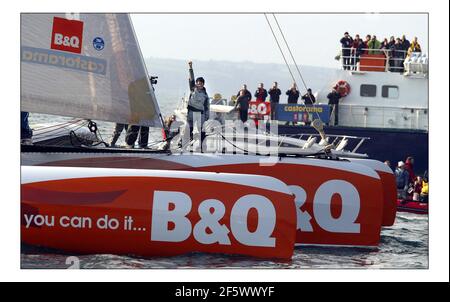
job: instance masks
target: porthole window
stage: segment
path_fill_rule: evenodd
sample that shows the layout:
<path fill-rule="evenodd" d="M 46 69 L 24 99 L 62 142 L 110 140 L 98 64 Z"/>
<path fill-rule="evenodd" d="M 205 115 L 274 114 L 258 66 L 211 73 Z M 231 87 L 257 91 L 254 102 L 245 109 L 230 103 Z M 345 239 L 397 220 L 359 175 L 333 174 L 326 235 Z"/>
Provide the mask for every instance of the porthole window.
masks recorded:
<path fill-rule="evenodd" d="M 362 84 L 360 87 L 360 96 L 365 97 L 376 97 L 376 85 Z"/>
<path fill-rule="evenodd" d="M 382 88 L 382 97 L 385 98 L 397 99 L 399 96 L 399 88 L 398 86 L 388 85 L 383 85 Z"/>

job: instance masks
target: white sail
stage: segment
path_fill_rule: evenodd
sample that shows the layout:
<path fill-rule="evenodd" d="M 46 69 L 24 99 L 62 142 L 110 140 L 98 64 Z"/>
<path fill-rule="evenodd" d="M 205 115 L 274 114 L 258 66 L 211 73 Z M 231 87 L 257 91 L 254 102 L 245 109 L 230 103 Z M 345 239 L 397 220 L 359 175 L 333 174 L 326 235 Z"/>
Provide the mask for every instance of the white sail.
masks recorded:
<path fill-rule="evenodd" d="M 101 120 L 129 124 L 162 127 L 159 108 L 152 88 L 129 16 L 124 14 L 22 14 L 21 19 L 21 111 L 51 114 Z"/>

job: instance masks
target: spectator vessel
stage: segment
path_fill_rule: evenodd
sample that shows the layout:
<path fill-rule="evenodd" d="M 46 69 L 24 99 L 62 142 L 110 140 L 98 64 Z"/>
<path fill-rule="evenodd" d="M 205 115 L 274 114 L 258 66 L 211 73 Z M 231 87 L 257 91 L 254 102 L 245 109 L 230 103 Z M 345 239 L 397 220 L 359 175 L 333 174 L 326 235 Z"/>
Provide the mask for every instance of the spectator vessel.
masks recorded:
<path fill-rule="evenodd" d="M 387 50 L 380 50 L 378 54 L 367 54 L 361 55 L 359 63 L 346 69 L 338 69 L 331 73 L 328 81 L 315 91 L 317 107 L 328 105 L 327 95 L 333 87 L 337 87 L 343 96 L 339 101 L 338 124 L 334 126 L 334 120 L 332 116 L 329 125 L 324 127 L 325 133 L 333 135 L 345 135 L 370 138 L 358 150 L 362 153 L 366 153 L 372 158 L 382 161 L 396 162 L 410 156 L 414 157 L 416 161 L 415 169 L 418 173 L 422 173 L 428 169 L 428 133 L 429 129 L 428 70 L 428 59 L 426 54 L 412 53 L 402 64 L 400 68 L 388 66 L 393 59 Z M 302 137 L 306 134 L 315 133 L 315 129 L 309 126 L 287 126 L 280 122 L 278 129 L 279 134 L 297 137 Z M 301 114 L 288 116 L 288 120 L 302 122 Z M 283 116 L 285 104 L 281 104 L 277 115 Z M 356 147 L 356 142 L 349 142 L 348 148 Z M 300 107 L 298 112 L 303 111 Z"/>

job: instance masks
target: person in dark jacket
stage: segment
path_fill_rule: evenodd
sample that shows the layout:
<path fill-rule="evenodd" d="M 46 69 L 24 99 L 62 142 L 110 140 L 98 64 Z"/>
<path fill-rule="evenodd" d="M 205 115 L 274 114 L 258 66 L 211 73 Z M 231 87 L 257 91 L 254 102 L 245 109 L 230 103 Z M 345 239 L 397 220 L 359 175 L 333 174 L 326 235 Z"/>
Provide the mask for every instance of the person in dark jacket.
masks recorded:
<path fill-rule="evenodd" d="M 272 120 L 276 119 L 276 107 L 278 103 L 279 105 L 280 94 L 281 96 L 281 91 L 278 87 L 278 83 L 276 82 L 274 82 L 272 88 L 270 88 L 268 93 L 270 96 L 271 114 L 271 118 Z"/>
<path fill-rule="evenodd" d="M 312 93 L 312 91 L 309 87 L 307 90 L 307 93 L 303 95 L 301 99 L 304 100 L 304 104 L 307 105 L 313 105 L 316 101 L 315 97 Z"/>
<path fill-rule="evenodd" d="M 196 126 L 200 128 L 201 138 L 200 144 L 202 153 L 204 151 L 203 144 L 206 134 L 203 128 L 204 122 L 209 119 L 209 97 L 204 86 L 205 82 L 204 77 L 198 77 L 194 82 L 194 72 L 192 66 L 192 62 L 190 61 L 188 62 L 189 68 L 189 85 L 191 93 L 190 94 L 187 108 L 188 110 L 188 119 L 190 138 L 191 142 L 193 139 L 193 129 L 195 120 L 201 124 Z"/>
<path fill-rule="evenodd" d="M 245 90 L 241 90 L 236 102 L 234 109 L 239 109 L 239 115 L 240 119 L 244 124 L 248 119 L 248 114 L 249 102 L 248 97 L 245 93 Z"/>
<path fill-rule="evenodd" d="M 407 55 L 407 52 L 410 47 L 410 42 L 406 37 L 405 35 L 402 35 L 401 41 L 401 45 L 403 52 L 404 50 L 403 55 L 403 59 L 405 59 Z"/>
<path fill-rule="evenodd" d="M 328 105 L 330 105 L 330 121 L 332 114 L 334 117 L 334 125 L 338 125 L 338 115 L 339 101 L 341 97 L 341 96 L 334 86 L 331 92 L 327 95 L 327 97 L 329 100 Z"/>
<path fill-rule="evenodd" d="M 29 126 L 29 120 L 28 122 L 29 112 L 27 112 L 21 111 L 21 143 L 24 144 L 31 144 L 32 140 L 33 131 L 32 130 Z"/>
<path fill-rule="evenodd" d="M 315 97 L 312 93 L 312 91 L 309 87 L 307 90 L 307 93 L 302 96 L 302 100 L 303 100 L 305 105 L 309 106 L 314 105 L 314 104 L 316 101 Z M 308 112 L 305 112 L 305 125 L 310 125 L 311 121 L 310 121 Z"/>
<path fill-rule="evenodd" d="M 290 89 L 286 91 L 286 96 L 287 94 L 288 98 L 287 100 L 288 104 L 297 104 L 300 94 L 297 88 L 297 87 L 296 83 L 293 83 Z"/>
<path fill-rule="evenodd" d="M 400 73 L 404 71 L 403 63 L 404 61 L 404 56 L 405 52 L 403 51 L 403 47 L 399 38 L 397 38 L 394 44 L 391 48 L 391 52 L 393 64 L 393 67 L 391 68 L 393 72 L 400 72 Z"/>
<path fill-rule="evenodd" d="M 392 72 L 396 70 L 392 67 L 394 67 L 395 61 L 393 58 L 393 52 L 395 43 L 395 39 L 394 36 L 391 36 L 389 42 L 388 42 L 386 51 L 389 64 L 389 71 Z"/>
<path fill-rule="evenodd" d="M 295 82 L 294 82 L 289 90 L 286 91 L 286 95 L 288 96 L 287 101 L 288 104 L 297 104 L 298 100 L 300 96 L 300 93 Z M 286 122 L 286 125 L 289 125 L 290 121 Z M 294 122 L 292 122 L 292 125 L 294 125 Z"/>
<path fill-rule="evenodd" d="M 350 56 L 351 52 L 351 48 L 353 41 L 353 40 L 347 31 L 346 33 L 345 31 L 343 39 L 342 37 L 340 41 L 342 47 L 342 51 L 343 65 L 344 70 L 350 70 L 351 66 L 351 60 Z"/>
<path fill-rule="evenodd" d="M 244 93 L 244 95 L 247 99 L 249 103 L 250 102 L 252 97 L 251 92 L 247 89 L 247 85 L 245 84 L 243 84 L 242 88 L 237 92 L 236 96 L 239 97 L 240 95 L 240 93 L 243 89 Z"/>

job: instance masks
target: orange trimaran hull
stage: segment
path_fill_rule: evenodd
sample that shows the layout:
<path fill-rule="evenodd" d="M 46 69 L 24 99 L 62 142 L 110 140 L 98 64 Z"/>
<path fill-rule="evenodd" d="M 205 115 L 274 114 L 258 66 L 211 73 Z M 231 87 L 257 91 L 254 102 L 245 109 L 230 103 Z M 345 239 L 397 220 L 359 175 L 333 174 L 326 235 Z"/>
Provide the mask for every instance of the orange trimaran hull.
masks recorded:
<path fill-rule="evenodd" d="M 147 256 L 163 256 L 193 251 L 214 252 L 276 258 L 290 258 L 294 244 L 342 245 L 353 246 L 378 246 L 381 228 L 394 222 L 395 208 L 390 207 L 391 184 L 393 175 L 376 167 L 373 163 L 290 158 L 260 161 L 261 157 L 251 156 L 215 155 L 203 154 L 163 156 L 159 155 L 122 157 L 115 155 L 88 155 L 75 154 L 68 158 L 53 157 L 51 162 L 45 155 L 24 161 L 34 164 L 38 172 L 34 175 L 45 175 L 44 169 L 54 169 L 52 180 L 22 181 L 22 208 L 31 213 L 38 212 L 42 215 L 55 212 L 67 216 L 97 215 L 93 219 L 99 219 L 110 213 L 107 217 L 120 216 L 121 227 L 125 216 L 139 217 L 141 232 L 135 233 L 129 230 L 101 230 L 69 228 L 22 227 L 23 242 L 82 253 L 104 253 L 135 254 Z M 152 217 L 157 214 L 151 206 L 155 199 L 154 191 L 175 192 L 189 196 L 193 206 L 185 216 L 193 230 L 199 221 L 198 207 L 202 200 L 219 200 L 224 208 L 224 215 L 217 221 L 205 220 L 213 223 L 213 230 L 205 226 L 205 232 L 215 234 L 220 238 L 223 227 L 229 230 L 228 236 L 231 244 L 223 244 L 219 242 L 198 242 L 193 234 L 179 242 L 155 241 L 151 240 Z M 257 248 L 237 242 L 230 224 L 233 205 L 240 198 L 247 195 L 256 196 L 266 196 L 275 209 L 269 221 L 276 226 L 271 234 L 277 236 L 280 245 Z M 254 233 L 261 218 L 257 210 L 251 207 L 248 211 L 247 235 Z M 100 170 L 92 167 L 107 167 L 105 171 L 122 173 L 120 182 L 90 175 L 92 171 Z M 268 185 L 258 184 L 258 177 L 267 177 L 283 184 L 285 192 L 281 194 Z M 96 204 L 99 193 L 106 195 L 124 191 L 129 192 L 117 196 L 114 202 Z M 81 166 L 82 173 L 75 179 L 65 179 L 68 166 Z M 71 204 L 48 202 L 52 192 L 62 193 L 60 201 L 71 199 Z M 189 184 L 178 176 L 184 173 L 200 173 L 198 177 Z M 83 204 L 83 193 L 89 193 L 94 204 Z M 224 185 L 220 178 L 223 173 L 233 180 Z M 171 172 L 166 178 L 172 181 L 165 181 L 157 175 Z M 238 176 L 247 178 L 246 185 L 238 182 Z M 209 174 L 216 175 L 208 182 L 203 176 Z M 293 243 L 287 239 L 290 233 L 295 234 Z M 167 228 L 174 227 L 174 222 L 166 221 Z M 154 176 L 133 176 L 145 172 Z M 50 195 L 41 194 L 43 187 Z M 101 183 L 104 190 L 99 190 L 97 183 Z M 291 207 L 281 209 L 281 204 Z M 142 240 L 136 239 L 140 235 L 144 236 Z M 173 185 L 166 189 L 167 182 Z M 86 240 L 90 244 L 80 244 Z"/>

